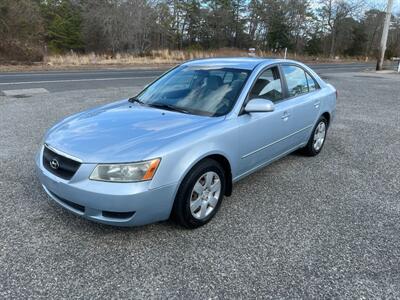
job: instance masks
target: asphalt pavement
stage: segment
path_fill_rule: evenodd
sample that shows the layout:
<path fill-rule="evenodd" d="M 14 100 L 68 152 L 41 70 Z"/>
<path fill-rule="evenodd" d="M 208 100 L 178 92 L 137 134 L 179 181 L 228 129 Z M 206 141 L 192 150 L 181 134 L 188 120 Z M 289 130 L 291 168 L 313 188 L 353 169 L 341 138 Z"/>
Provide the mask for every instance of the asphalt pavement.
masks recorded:
<path fill-rule="evenodd" d="M 336 86 L 339 92 L 337 116 L 329 130 L 326 145 L 318 157 L 308 158 L 295 153 L 272 164 L 235 184 L 232 197 L 225 198 L 216 217 L 206 226 L 192 231 L 183 229 L 168 221 L 137 228 L 119 228 L 96 224 L 75 216 L 53 203 L 42 189 L 34 171 L 34 154 L 39 149 L 45 131 L 59 119 L 84 109 L 127 97 L 139 89 L 130 85 L 120 86 L 118 80 L 105 81 L 94 90 L 94 81 L 86 82 L 86 88 L 61 89 L 22 98 L 0 96 L 0 299 L 125 298 L 212 299 L 216 298 L 241 299 L 293 298 L 340 299 L 400 298 L 400 138 L 400 75 L 357 72 L 323 72 L 328 82 Z M 116 78 L 126 71 L 126 77 L 139 77 L 125 70 L 108 76 Z M 36 75 L 41 82 L 58 75 L 46 74 Z M 32 81 L 32 77 L 21 74 L 21 81 Z M 86 74 L 89 80 L 94 74 Z M 46 87 L 38 83 L 37 88 Z"/>
<path fill-rule="evenodd" d="M 0 73 L 0 91 L 5 90 L 44 88 L 50 92 L 55 92 L 75 90 L 79 90 L 122 87 L 128 86 L 133 87 L 141 87 L 150 82 L 167 70 L 168 69 L 103 69 L 64 71 L 34 72 L 14 72 Z M 345 64 L 309 64 L 317 73 L 328 73 L 351 72 L 362 71 L 368 69 L 374 69 L 375 63 L 347 63 Z"/>

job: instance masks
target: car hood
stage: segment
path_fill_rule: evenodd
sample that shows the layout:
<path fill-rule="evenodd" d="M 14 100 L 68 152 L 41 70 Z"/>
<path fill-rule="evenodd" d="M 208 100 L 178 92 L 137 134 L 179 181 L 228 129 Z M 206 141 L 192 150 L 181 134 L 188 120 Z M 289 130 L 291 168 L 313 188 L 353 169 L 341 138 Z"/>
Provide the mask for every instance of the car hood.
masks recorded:
<path fill-rule="evenodd" d="M 215 123 L 221 121 L 221 118 L 216 118 L 192 115 L 158 109 L 131 103 L 125 100 L 83 112 L 66 118 L 49 130 L 45 138 L 45 143 L 56 149 L 81 159 L 85 163 L 98 163 L 131 162 L 152 158 L 150 155 L 169 143 L 184 135 Z"/>

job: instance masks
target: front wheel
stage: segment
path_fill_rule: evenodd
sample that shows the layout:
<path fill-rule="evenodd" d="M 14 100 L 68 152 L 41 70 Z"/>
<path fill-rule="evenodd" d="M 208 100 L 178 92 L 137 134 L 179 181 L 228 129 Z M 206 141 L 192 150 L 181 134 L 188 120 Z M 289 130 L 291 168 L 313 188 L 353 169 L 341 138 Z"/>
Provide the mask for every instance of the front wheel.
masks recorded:
<path fill-rule="evenodd" d="M 314 128 L 310 138 L 306 146 L 300 150 L 304 153 L 304 154 L 310 156 L 314 156 L 318 155 L 321 151 L 324 145 L 326 138 L 327 130 L 328 126 L 328 122 L 325 117 L 322 116 L 318 121 L 315 127 Z"/>
<path fill-rule="evenodd" d="M 223 198 L 225 190 L 225 176 L 224 171 L 219 163 L 211 159 L 205 159 L 195 166 L 184 179 L 180 187 L 174 203 L 173 214 L 174 218 L 179 224 L 188 228 L 196 228 L 206 224 L 214 217 L 219 208 Z"/>

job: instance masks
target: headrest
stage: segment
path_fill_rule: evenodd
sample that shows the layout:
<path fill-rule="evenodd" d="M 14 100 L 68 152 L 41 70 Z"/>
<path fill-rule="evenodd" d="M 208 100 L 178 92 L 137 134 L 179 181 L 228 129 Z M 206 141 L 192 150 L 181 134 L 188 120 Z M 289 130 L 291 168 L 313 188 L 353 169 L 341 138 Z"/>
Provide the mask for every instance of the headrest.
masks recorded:
<path fill-rule="evenodd" d="M 219 87 L 223 85 L 223 81 L 220 76 L 213 75 L 208 77 L 207 78 L 207 88 L 211 90 L 215 90 L 219 88 Z"/>

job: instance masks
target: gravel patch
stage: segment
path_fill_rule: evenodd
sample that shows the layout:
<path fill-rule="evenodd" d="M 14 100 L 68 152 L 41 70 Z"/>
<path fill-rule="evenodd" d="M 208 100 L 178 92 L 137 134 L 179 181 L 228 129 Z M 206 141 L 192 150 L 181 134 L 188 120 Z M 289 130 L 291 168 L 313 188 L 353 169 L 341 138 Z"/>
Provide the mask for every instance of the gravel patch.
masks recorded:
<path fill-rule="evenodd" d="M 310 159 L 294 153 L 235 184 L 232 197 L 225 198 L 221 208 L 215 219 L 206 226 L 194 231 L 181 229 L 169 221 L 137 228 L 119 228 L 101 225 L 76 217 L 53 203 L 42 190 L 35 175 L 33 157 L 39 146 L 45 130 L 61 118 L 84 109 L 134 95 L 134 90 L 127 88 L 86 90 L 37 95 L 27 98 L 0 97 L 0 298 L 194 298 L 400 298 L 400 292 L 400 137 L 400 77 L 377 75 L 383 79 L 348 73 L 327 75 L 327 80 L 338 88 L 339 94 L 336 119 L 329 131 L 326 145 L 319 156 Z"/>

